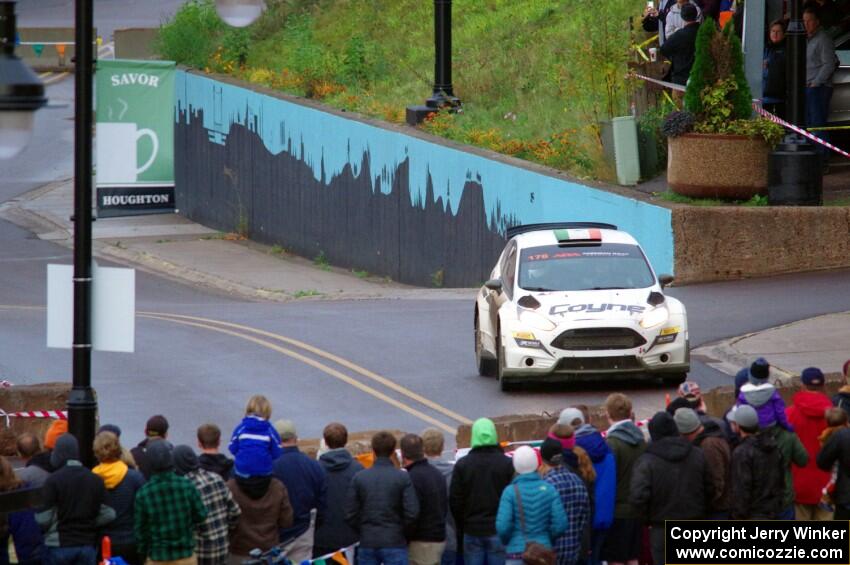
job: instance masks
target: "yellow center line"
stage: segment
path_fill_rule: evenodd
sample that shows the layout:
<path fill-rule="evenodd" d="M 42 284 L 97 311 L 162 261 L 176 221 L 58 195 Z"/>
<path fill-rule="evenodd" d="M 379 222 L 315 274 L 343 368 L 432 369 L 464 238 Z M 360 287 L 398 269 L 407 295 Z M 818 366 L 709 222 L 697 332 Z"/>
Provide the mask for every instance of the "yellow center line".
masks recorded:
<path fill-rule="evenodd" d="M 58 82 L 62 80 L 66 77 L 67 77 L 69 73 L 67 72 L 62 72 L 46 80 L 43 80 L 44 85 L 50 85 Z"/>
<path fill-rule="evenodd" d="M 52 70 L 47 72 L 45 72 L 38 74 L 39 78 L 43 80 L 53 74 Z"/>
<path fill-rule="evenodd" d="M 267 348 L 302 362 L 354 387 L 384 402 L 402 410 L 414 416 L 451 434 L 456 433 L 456 429 L 420 411 L 392 398 L 381 392 L 341 372 L 299 353 L 253 336 L 247 335 L 231 330 L 208 324 L 192 321 L 175 319 L 170 315 L 158 315 L 154 313 L 136 313 L 141 317 L 201 328 L 218 332 L 245 340 Z"/>
<path fill-rule="evenodd" d="M 207 324 L 214 324 L 249 332 L 289 344 L 331 361 L 374 381 L 432 409 L 462 424 L 473 424 L 471 420 L 441 405 L 422 396 L 391 380 L 343 358 L 298 340 L 263 330 L 233 323 L 193 316 L 154 312 L 138 312 L 139 315 L 153 315 L 197 321 Z"/>

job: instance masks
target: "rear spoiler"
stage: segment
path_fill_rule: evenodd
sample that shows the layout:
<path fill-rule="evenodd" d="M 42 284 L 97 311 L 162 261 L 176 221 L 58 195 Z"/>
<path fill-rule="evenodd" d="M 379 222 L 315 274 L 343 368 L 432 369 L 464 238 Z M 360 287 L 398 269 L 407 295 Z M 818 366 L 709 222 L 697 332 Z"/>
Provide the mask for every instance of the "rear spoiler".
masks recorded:
<path fill-rule="evenodd" d="M 506 233 L 508 240 L 520 234 L 533 231 L 564 229 L 603 229 L 618 230 L 617 226 L 612 224 L 595 222 L 562 222 L 558 223 L 546 223 L 519 225 L 507 228 Z"/>

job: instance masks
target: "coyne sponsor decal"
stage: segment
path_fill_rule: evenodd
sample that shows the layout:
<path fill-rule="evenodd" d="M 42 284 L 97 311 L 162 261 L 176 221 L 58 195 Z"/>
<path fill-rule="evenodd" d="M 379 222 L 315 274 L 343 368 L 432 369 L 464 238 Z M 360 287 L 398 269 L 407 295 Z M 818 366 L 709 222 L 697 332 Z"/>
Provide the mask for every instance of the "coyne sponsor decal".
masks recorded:
<path fill-rule="evenodd" d="M 608 311 L 628 312 L 630 315 L 641 314 L 647 309 L 643 306 L 620 304 L 602 303 L 600 304 L 568 304 L 556 305 L 551 307 L 549 313 L 552 316 L 558 315 L 564 318 L 567 314 L 574 313 L 602 313 Z"/>

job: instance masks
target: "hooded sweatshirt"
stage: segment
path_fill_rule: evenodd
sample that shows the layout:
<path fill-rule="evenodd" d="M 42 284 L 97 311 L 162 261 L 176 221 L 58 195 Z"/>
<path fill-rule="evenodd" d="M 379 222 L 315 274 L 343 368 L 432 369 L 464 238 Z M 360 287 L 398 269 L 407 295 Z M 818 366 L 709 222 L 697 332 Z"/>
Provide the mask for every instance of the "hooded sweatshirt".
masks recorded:
<path fill-rule="evenodd" d="M 802 390 L 794 395 L 791 405 L 786 410 L 789 422 L 793 425 L 796 432 L 809 456 L 809 460 L 805 467 L 792 466 L 793 483 L 796 503 L 811 505 L 819 503 L 822 495 L 822 490 L 830 480 L 830 473 L 819 469 L 816 463 L 816 458 L 821 446 L 818 438 L 827 425 L 824 416 L 825 410 L 832 407 L 832 402 L 826 395 L 821 392 Z"/>
<path fill-rule="evenodd" d="M 199 464 L 201 468 L 219 475 L 226 481 L 230 479 L 232 472 L 234 461 L 222 453 L 211 454 L 207 453 L 203 453 L 198 456 Z"/>
<path fill-rule="evenodd" d="M 594 499 L 592 524 L 593 530 L 607 530 L 613 523 L 617 485 L 617 474 L 614 456 L 605 440 L 596 428 L 589 424 L 582 424 L 575 433 L 576 443 L 587 452 L 591 459 L 596 475 L 596 480 L 594 484 Z"/>
<path fill-rule="evenodd" d="M 784 474 L 782 467 L 782 457 L 776 441 L 771 435 L 761 432 L 744 439 L 732 455 L 731 483 L 732 491 L 730 514 L 731 519 L 774 519 L 783 508 Z"/>
<path fill-rule="evenodd" d="M 330 551 L 353 544 L 359 540 L 358 533 L 345 522 L 344 503 L 352 479 L 357 472 L 363 470 L 363 466 L 344 448 L 330 450 L 319 457 L 318 461 L 326 473 L 327 495 L 327 503 L 324 522 L 315 529 L 314 547 Z"/>
<path fill-rule="evenodd" d="M 449 497 L 450 510 L 453 515 L 459 536 L 463 534 L 479 537 L 490 537 L 496 535 L 495 520 L 502 492 L 511 481 L 514 474 L 513 463 L 504 454 L 498 443 L 498 438 L 494 424 L 490 419 L 482 418 L 474 422 L 471 433 L 471 451 L 456 463 L 451 482 Z"/>
<path fill-rule="evenodd" d="M 234 430 L 229 446 L 229 450 L 235 457 L 234 471 L 236 475 L 241 477 L 268 476 L 272 474 L 273 461 L 281 456 L 280 437 L 272 424 L 267 420 L 255 415 L 247 415 Z"/>
<path fill-rule="evenodd" d="M 615 459 L 616 479 L 617 486 L 615 500 L 614 517 L 621 519 L 635 519 L 639 517 L 629 501 L 630 495 L 630 487 L 634 466 L 637 460 L 646 448 L 646 444 L 643 433 L 634 423 L 628 420 L 616 422 L 608 429 L 607 442 Z"/>
<path fill-rule="evenodd" d="M 695 447 L 682 437 L 677 435 L 661 437 L 652 441 L 636 463 L 631 484 L 630 500 L 637 510 L 638 514 L 646 518 L 650 525 L 661 525 L 666 520 L 697 520 L 706 517 L 708 507 L 707 503 L 712 495 L 712 487 L 702 451 Z"/>
<path fill-rule="evenodd" d="M 786 407 L 784 402 L 775 387 L 770 383 L 765 382 L 758 384 L 748 383 L 742 386 L 738 399 L 737 405 L 748 404 L 757 410 L 760 428 L 766 428 L 778 423 L 782 427 L 789 431 L 795 431 L 788 421 L 785 412 Z"/>
<path fill-rule="evenodd" d="M 134 509 L 135 495 L 145 482 L 143 475 L 137 470 L 129 469 L 126 464 L 120 461 L 109 463 L 102 463 L 94 468 L 93 472 L 102 478 L 107 489 L 105 504 L 115 510 L 116 518 L 102 533 L 109 536 L 114 546 L 135 544 L 134 525 Z"/>

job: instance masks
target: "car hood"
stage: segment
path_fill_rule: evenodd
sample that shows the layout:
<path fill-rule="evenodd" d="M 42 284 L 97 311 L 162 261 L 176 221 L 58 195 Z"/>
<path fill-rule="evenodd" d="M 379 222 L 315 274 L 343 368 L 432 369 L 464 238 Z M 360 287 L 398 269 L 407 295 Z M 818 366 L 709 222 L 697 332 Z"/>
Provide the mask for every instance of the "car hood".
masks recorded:
<path fill-rule="evenodd" d="M 645 313 L 654 308 L 646 302 L 652 288 L 640 289 L 555 292 L 538 292 L 518 291 L 517 299 L 530 293 L 541 305 L 536 311 L 557 323 L 596 320 L 629 320 L 638 321 Z"/>

